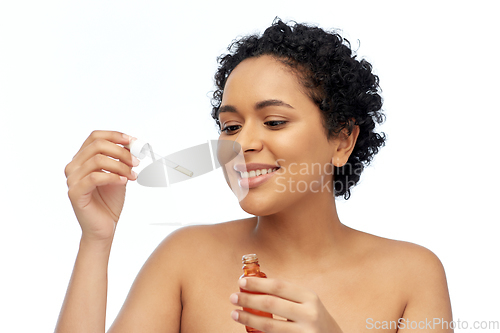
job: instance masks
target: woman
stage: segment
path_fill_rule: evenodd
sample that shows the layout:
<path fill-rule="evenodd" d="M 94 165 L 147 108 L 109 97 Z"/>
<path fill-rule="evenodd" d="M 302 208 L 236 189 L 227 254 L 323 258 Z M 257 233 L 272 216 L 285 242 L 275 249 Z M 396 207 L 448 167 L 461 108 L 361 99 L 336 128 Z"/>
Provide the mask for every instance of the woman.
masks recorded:
<path fill-rule="evenodd" d="M 225 173 L 226 178 L 238 179 L 239 186 L 249 191 L 239 203 L 243 209 L 256 217 L 213 225 L 187 227 L 170 234 L 151 255 L 139 273 L 120 312 L 109 332 L 245 332 L 245 325 L 267 332 L 395 332 L 425 331 L 450 332 L 445 325 L 452 320 L 451 309 L 444 270 L 438 258 L 430 251 L 414 244 L 381 238 L 349 228 L 340 222 L 335 205 L 335 196 L 350 197 L 350 188 L 357 183 L 361 172 L 384 143 L 384 137 L 374 132 L 375 124 L 382 122 L 381 99 L 378 93 L 378 78 L 372 74 L 370 64 L 355 59 L 347 43 L 339 36 L 314 27 L 296 24 L 291 26 L 277 20 L 261 37 L 250 36 L 233 43 L 228 54 L 221 58 L 217 73 L 212 115 L 221 130 L 220 139 L 235 141 L 240 145 L 246 162 Z M 115 228 L 123 206 L 126 181 L 137 179 L 132 169 L 138 162 L 123 145 L 130 143 L 130 137 L 119 132 L 97 131 L 92 133 L 66 168 L 70 198 L 82 230 L 80 246 L 73 273 L 57 325 L 56 332 L 103 332 L 105 328 L 107 265 Z M 248 278 L 238 281 L 241 271 L 241 255 L 256 252 L 269 279 Z M 274 319 L 256 316 L 241 310 L 242 306 L 275 314 Z M 268 295 L 256 295 L 237 292 L 240 287 Z M 439 326 L 434 319 L 444 322 Z"/>

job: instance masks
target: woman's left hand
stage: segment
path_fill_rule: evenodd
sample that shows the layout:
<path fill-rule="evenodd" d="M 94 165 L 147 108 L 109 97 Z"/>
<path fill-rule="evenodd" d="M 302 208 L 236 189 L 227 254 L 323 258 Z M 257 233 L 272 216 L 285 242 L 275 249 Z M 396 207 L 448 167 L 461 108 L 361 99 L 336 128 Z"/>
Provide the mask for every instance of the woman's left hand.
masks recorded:
<path fill-rule="evenodd" d="M 286 321 L 258 316 L 242 310 L 236 310 L 231 313 L 232 318 L 236 321 L 244 325 L 249 326 L 267 333 L 342 333 L 342 331 L 334 319 L 328 312 L 322 303 L 317 294 L 308 289 L 290 283 L 282 280 L 267 278 L 243 278 L 239 280 L 241 288 L 250 291 L 260 292 L 267 295 L 257 295 L 243 292 L 239 292 L 231 295 L 230 300 L 234 305 L 263 311 L 288 319 Z"/>

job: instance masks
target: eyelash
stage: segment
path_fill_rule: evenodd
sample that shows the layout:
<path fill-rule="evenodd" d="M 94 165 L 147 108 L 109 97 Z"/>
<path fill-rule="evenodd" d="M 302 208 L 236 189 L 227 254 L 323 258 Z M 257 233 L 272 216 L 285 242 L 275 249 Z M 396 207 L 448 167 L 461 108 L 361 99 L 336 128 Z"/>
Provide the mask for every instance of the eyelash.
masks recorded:
<path fill-rule="evenodd" d="M 227 126 L 222 129 L 221 131 L 226 133 L 230 135 L 232 133 L 229 133 L 229 132 L 233 132 L 237 130 L 231 130 L 230 129 L 228 133 L 228 131 L 228 129 L 235 127 L 241 126 L 239 125 L 230 125 L 232 126 Z M 273 120 L 275 121 L 269 121 L 265 122 L 265 124 L 272 123 L 279 123 L 278 125 L 272 126 L 270 127 L 277 127 L 286 123 L 288 122 L 286 121 L 279 121 Z"/>

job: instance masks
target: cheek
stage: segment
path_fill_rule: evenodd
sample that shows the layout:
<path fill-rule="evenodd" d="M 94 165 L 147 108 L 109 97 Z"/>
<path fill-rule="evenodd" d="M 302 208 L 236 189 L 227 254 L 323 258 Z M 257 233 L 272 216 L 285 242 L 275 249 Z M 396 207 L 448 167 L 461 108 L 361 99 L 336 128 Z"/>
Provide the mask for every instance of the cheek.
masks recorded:
<path fill-rule="evenodd" d="M 331 158 L 326 138 L 322 137 L 323 133 L 308 133 L 302 140 L 298 140 L 292 144 L 288 144 L 287 154 L 280 155 L 287 160 L 279 163 L 284 166 L 281 176 L 281 182 L 286 184 L 287 187 L 293 187 L 303 192 L 305 188 L 309 189 L 314 192 L 318 191 L 319 187 L 323 188 L 323 185 L 330 182 L 333 176 L 333 167 L 331 163 Z"/>
<path fill-rule="evenodd" d="M 328 164 L 331 164 L 330 148 L 326 140 L 323 136 L 310 132 L 303 135 L 297 140 L 289 140 L 282 145 L 283 149 L 279 155 L 286 160 L 281 163 L 284 165 L 294 164 L 296 170 L 298 165 L 303 169 L 311 168 L 314 167 L 315 173 L 318 174 L 318 169 L 328 171 Z M 305 169 L 304 174 L 305 175 L 310 174 Z"/>

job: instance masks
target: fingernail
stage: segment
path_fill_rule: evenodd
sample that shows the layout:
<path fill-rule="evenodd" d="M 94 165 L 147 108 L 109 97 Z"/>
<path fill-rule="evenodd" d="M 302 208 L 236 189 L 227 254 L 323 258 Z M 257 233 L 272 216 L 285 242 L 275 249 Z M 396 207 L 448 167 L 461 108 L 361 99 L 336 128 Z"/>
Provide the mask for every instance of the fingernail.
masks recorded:
<path fill-rule="evenodd" d="M 140 163 L 140 162 L 133 154 L 132 157 L 132 163 L 133 167 L 137 167 Z"/>
<path fill-rule="evenodd" d="M 236 305 L 237 305 L 238 301 L 238 295 L 236 294 L 232 294 L 230 297 L 230 302 Z"/>
<path fill-rule="evenodd" d="M 236 311 L 232 311 L 231 314 L 231 318 L 236 321 L 239 319 L 239 313 Z"/>
<path fill-rule="evenodd" d="M 138 176 L 136 172 L 132 170 L 131 169 L 131 173 L 134 179 L 137 179 L 137 175 Z"/>
<path fill-rule="evenodd" d="M 240 287 L 245 287 L 247 283 L 247 280 L 245 278 L 241 278 L 243 279 L 240 279 L 239 283 Z"/>
<path fill-rule="evenodd" d="M 122 137 L 126 140 L 128 140 L 130 143 L 131 137 L 129 135 L 122 133 Z"/>

